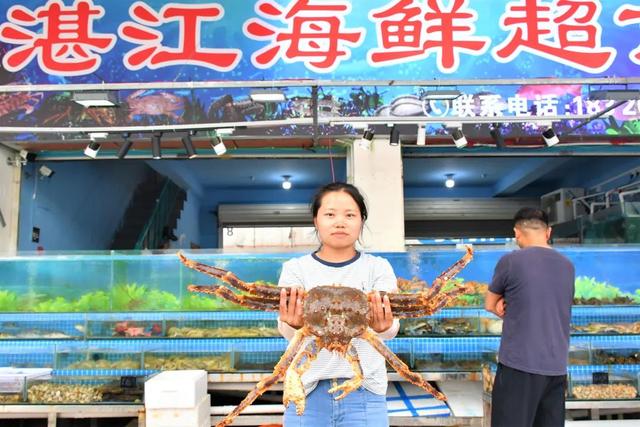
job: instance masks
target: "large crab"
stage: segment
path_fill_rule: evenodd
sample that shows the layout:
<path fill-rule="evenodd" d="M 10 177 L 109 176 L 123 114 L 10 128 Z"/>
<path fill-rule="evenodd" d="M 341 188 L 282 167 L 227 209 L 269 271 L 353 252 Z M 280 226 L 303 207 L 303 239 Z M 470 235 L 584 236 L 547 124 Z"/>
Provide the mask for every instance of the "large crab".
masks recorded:
<path fill-rule="evenodd" d="M 419 374 L 411 371 L 407 365 L 390 350 L 372 330 L 368 328 L 370 310 L 369 301 L 372 295 L 353 288 L 342 286 L 318 286 L 302 293 L 304 325 L 296 332 L 287 349 L 270 375 L 258 382 L 241 403 L 219 423 L 218 427 L 229 425 L 236 416 L 273 385 L 284 379 L 283 403 L 286 407 L 293 401 L 300 416 L 305 410 L 305 394 L 301 377 L 322 349 L 337 352 L 349 362 L 354 372 L 354 377 L 330 389 L 330 393 L 342 392 L 335 398 L 339 400 L 362 385 L 363 375 L 357 353 L 351 343 L 354 338 L 364 339 L 385 358 L 391 367 L 410 382 L 432 394 L 438 399 L 446 401 L 445 395 L 436 390 Z M 217 296 L 246 307 L 268 311 L 278 311 L 282 288 L 271 285 L 244 282 L 231 272 L 191 260 L 179 253 L 180 261 L 188 267 L 220 280 L 242 293 L 237 293 L 223 285 L 188 285 L 188 291 Z M 430 315 L 445 306 L 448 302 L 467 291 L 466 286 L 460 285 L 451 288 L 443 286 L 455 276 L 471 261 L 474 252 L 468 247 L 466 254 L 436 278 L 431 287 L 415 294 L 385 293 L 389 298 L 394 317 L 401 318 L 420 317 Z M 289 296 L 290 288 L 285 288 Z"/>

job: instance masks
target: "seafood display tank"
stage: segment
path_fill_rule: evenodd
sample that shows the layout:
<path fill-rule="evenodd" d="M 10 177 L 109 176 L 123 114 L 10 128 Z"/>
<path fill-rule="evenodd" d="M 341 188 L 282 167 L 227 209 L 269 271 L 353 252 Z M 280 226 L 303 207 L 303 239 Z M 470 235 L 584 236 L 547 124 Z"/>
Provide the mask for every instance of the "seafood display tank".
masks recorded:
<path fill-rule="evenodd" d="M 204 369 L 210 372 L 211 384 L 232 377 L 231 373 L 269 373 L 288 344 L 276 331 L 276 314 L 243 309 L 225 301 L 187 292 L 187 284 L 212 284 L 215 280 L 181 265 L 175 253 L 108 253 L 24 255 L 0 258 L 0 368 L 25 369 L 25 380 L 9 387 L 0 380 L 0 404 L 57 403 L 141 403 L 143 378 L 165 369 Z M 573 261 L 576 267 L 576 290 L 572 317 L 570 399 L 588 399 L 591 395 L 607 399 L 637 399 L 640 370 L 640 262 L 640 246 L 612 247 L 568 247 L 558 249 Z M 502 327 L 501 320 L 482 309 L 484 295 L 498 259 L 510 249 L 478 249 L 473 260 L 454 281 L 470 286 L 472 292 L 457 298 L 450 305 L 431 317 L 402 320 L 399 335 L 386 344 L 414 370 L 445 381 L 448 375 L 477 380 L 485 367 L 485 381 L 489 381 Z M 401 292 L 421 292 L 444 269 L 461 257 L 462 250 L 428 250 L 378 254 L 391 261 Z M 276 283 L 284 261 L 300 254 L 237 254 L 190 251 L 189 258 L 232 271 L 244 281 Z M 612 387 L 600 388 L 590 382 L 604 372 L 609 373 Z"/>

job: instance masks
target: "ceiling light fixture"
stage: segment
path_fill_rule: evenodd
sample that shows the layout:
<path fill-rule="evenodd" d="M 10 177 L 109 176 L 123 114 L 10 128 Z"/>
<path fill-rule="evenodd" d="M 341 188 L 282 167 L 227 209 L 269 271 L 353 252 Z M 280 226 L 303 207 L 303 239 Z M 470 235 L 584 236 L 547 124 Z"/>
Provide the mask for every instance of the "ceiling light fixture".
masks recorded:
<path fill-rule="evenodd" d="M 117 93 L 113 91 L 95 91 L 91 92 L 74 92 L 72 96 L 73 101 L 77 103 L 82 105 L 87 108 L 92 107 L 113 107 L 117 106 L 118 102 L 117 97 Z"/>
<path fill-rule="evenodd" d="M 495 143 L 497 149 L 501 150 L 505 148 L 506 148 L 506 146 L 503 135 L 502 134 L 501 127 L 502 127 L 501 123 L 495 123 L 491 125 L 490 133 L 491 137 Z"/>
<path fill-rule="evenodd" d="M 161 142 L 162 132 L 154 132 L 152 135 L 151 139 L 152 147 L 152 158 L 156 160 L 161 159 Z"/>
<path fill-rule="evenodd" d="M 446 178 L 445 183 L 445 187 L 450 189 L 454 187 L 455 185 L 454 174 L 446 174 L 445 176 Z"/>
<path fill-rule="evenodd" d="M 130 139 L 130 134 L 128 133 L 124 133 L 122 134 L 123 142 L 119 149 L 117 153 L 117 158 L 122 159 L 126 156 L 132 144 L 132 142 Z"/>
<path fill-rule="evenodd" d="M 292 187 L 292 183 L 290 180 L 291 176 L 289 175 L 282 175 L 283 180 L 281 185 L 284 190 L 290 190 Z"/>
<path fill-rule="evenodd" d="M 611 100 L 618 101 L 635 100 L 640 99 L 640 90 L 626 89 L 609 89 L 607 90 L 602 90 L 590 91 L 589 96 L 589 100 Z"/>
<path fill-rule="evenodd" d="M 418 146 L 422 146 L 426 145 L 426 130 L 425 126 L 418 125 L 418 129 L 417 134 L 417 139 L 416 143 Z"/>
<path fill-rule="evenodd" d="M 181 140 L 186 152 L 188 158 L 191 159 L 196 157 L 197 155 L 195 148 L 194 148 L 191 136 L 192 136 L 192 132 L 191 131 L 184 135 Z"/>
<path fill-rule="evenodd" d="M 41 176 L 45 178 L 49 178 L 55 174 L 55 171 L 54 171 L 45 165 L 42 165 L 38 170 L 38 171 Z"/>
<path fill-rule="evenodd" d="M 375 131 L 373 129 L 369 128 L 363 132 L 363 136 L 356 141 L 358 147 L 363 148 L 361 149 L 369 150 L 371 149 L 372 141 L 375 135 Z"/>
<path fill-rule="evenodd" d="M 225 154 L 227 150 L 222 138 L 218 135 L 217 135 L 213 137 L 213 142 L 212 140 L 211 144 L 215 152 L 218 156 Z"/>
<path fill-rule="evenodd" d="M 391 146 L 396 146 L 400 145 L 400 132 L 398 126 L 394 125 L 393 125 L 390 130 L 389 143 Z"/>
<path fill-rule="evenodd" d="M 84 151 L 84 155 L 90 158 L 94 159 L 96 158 L 101 146 L 98 142 L 92 140 L 87 146 Z"/>
<path fill-rule="evenodd" d="M 451 136 L 454 142 L 454 143 L 458 149 L 462 149 L 468 145 L 468 141 L 463 133 L 461 128 L 454 128 L 450 133 Z"/>
<path fill-rule="evenodd" d="M 284 94 L 281 90 L 277 89 L 255 89 L 250 91 L 250 96 L 251 100 L 258 102 L 280 102 L 285 100 L 286 98 Z"/>
<path fill-rule="evenodd" d="M 553 128 L 549 126 L 547 129 L 542 132 L 542 136 L 544 141 L 548 147 L 554 146 L 555 145 L 559 143 L 560 141 Z"/>
<path fill-rule="evenodd" d="M 421 99 L 428 100 L 452 100 L 456 99 L 463 94 L 458 90 L 446 89 L 444 90 L 430 90 L 425 92 Z"/>

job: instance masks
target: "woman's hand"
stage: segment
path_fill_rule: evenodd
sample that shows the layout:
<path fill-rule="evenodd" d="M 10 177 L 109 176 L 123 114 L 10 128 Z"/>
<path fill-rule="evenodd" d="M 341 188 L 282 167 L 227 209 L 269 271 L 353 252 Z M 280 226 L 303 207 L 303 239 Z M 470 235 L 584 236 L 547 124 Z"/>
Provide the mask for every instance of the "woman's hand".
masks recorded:
<path fill-rule="evenodd" d="M 279 318 L 281 321 L 296 329 L 302 328 L 303 322 L 303 307 L 302 298 L 303 290 L 292 286 L 289 298 L 287 298 L 287 290 L 283 288 L 280 295 Z"/>
<path fill-rule="evenodd" d="M 393 323 L 393 315 L 391 310 L 390 301 L 386 294 L 382 299 L 379 292 L 375 291 L 370 297 L 370 314 L 369 325 L 375 332 L 380 333 L 389 329 Z"/>

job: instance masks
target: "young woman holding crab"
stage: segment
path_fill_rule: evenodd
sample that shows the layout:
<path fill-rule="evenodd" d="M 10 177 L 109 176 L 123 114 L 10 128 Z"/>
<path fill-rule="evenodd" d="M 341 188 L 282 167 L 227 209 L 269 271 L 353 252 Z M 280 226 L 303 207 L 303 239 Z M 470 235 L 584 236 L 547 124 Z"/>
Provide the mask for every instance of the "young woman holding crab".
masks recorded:
<path fill-rule="evenodd" d="M 381 339 L 388 340 L 396 336 L 399 328 L 399 321 L 394 319 L 388 295 L 381 298 L 379 291 L 397 292 L 397 281 L 390 263 L 382 258 L 357 251 L 356 245 L 367 217 L 367 209 L 363 197 L 356 187 L 343 183 L 332 183 L 321 188 L 315 196 L 311 205 L 314 223 L 321 246 L 316 252 L 289 261 L 284 264 L 278 286 L 292 287 L 289 298 L 284 288 L 281 292 L 278 328 L 284 337 L 291 340 L 297 330 L 303 326 L 303 306 L 297 287 L 309 290 L 314 287 L 337 284 L 358 289 L 366 293 L 373 291 L 369 300 L 370 312 L 369 326 Z M 339 385 L 355 376 L 351 362 L 337 353 L 326 349 L 321 349 L 301 378 L 306 396 L 306 403 L 303 415 L 297 415 L 295 405 L 289 405 L 285 411 L 284 422 L 285 427 L 342 425 L 347 426 L 388 426 L 388 420 L 386 403 L 387 377 L 385 358 L 363 339 L 356 338 L 352 341 L 353 357 L 358 359 L 362 370 L 362 385 L 339 400 L 335 399 L 346 392 Z"/>
<path fill-rule="evenodd" d="M 382 341 L 395 337 L 398 330 L 398 318 L 421 317 L 431 315 L 468 289 L 458 284 L 451 287 L 445 285 L 472 260 L 472 250 L 468 247 L 466 254 L 437 277 L 430 288 L 414 294 L 396 293 L 396 279 L 388 260 L 356 251 L 355 244 L 361 234 L 367 212 L 363 197 L 353 185 L 333 182 L 320 189 L 312 203 L 313 220 L 322 246 L 316 252 L 285 262 L 278 286 L 244 282 L 231 272 L 191 260 L 179 253 L 180 259 L 186 266 L 223 281 L 226 285 L 188 285 L 188 291 L 213 295 L 253 309 L 279 312 L 279 331 L 291 341 L 271 374 L 260 380 L 237 407 L 218 423 L 217 427 L 227 426 L 248 406 L 278 381 L 284 381 L 283 403 L 287 407 L 284 418 L 285 426 L 387 426 L 386 392 L 387 380 L 385 361 L 404 378 L 443 401 L 446 397 L 430 385 L 420 374 L 412 372 Z"/>

